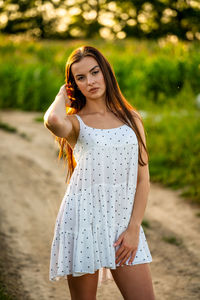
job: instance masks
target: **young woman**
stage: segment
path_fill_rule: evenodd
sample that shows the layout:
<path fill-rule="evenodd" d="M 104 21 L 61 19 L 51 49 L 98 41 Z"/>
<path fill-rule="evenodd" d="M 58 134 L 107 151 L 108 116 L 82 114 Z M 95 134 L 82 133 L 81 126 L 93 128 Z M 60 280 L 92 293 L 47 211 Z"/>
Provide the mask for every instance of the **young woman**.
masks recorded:
<path fill-rule="evenodd" d="M 144 128 L 140 114 L 124 99 L 117 82 L 112 67 L 99 50 L 90 46 L 83 46 L 71 52 L 66 65 L 66 84 L 62 86 L 54 101 L 44 115 L 44 124 L 53 134 L 60 145 L 60 156 L 66 154 L 68 165 L 68 185 L 57 216 L 51 250 L 50 267 L 50 280 L 55 281 L 63 277 L 68 280 L 72 300 L 96 300 L 97 285 L 110 278 L 114 280 L 125 300 L 155 300 L 149 263 L 153 261 L 143 229 L 141 225 L 145 210 L 150 186 L 148 163 L 148 156 Z"/>

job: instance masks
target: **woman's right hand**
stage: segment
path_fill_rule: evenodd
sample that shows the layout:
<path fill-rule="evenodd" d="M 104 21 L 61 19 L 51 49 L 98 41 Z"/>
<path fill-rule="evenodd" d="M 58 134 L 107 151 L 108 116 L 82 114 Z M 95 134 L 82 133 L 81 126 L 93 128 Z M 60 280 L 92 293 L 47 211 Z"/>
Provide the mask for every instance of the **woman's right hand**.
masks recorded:
<path fill-rule="evenodd" d="M 63 95 L 65 99 L 65 103 L 67 107 L 71 107 L 71 103 L 72 103 L 67 94 L 66 88 L 66 84 L 65 84 L 61 86 L 59 91 L 57 95 L 58 96 L 59 95 Z"/>

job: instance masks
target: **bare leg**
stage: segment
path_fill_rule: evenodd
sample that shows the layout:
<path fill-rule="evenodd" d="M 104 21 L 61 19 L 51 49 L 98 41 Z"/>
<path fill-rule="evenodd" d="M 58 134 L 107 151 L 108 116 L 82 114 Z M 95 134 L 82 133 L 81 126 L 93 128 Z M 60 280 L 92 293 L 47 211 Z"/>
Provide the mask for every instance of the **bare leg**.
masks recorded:
<path fill-rule="evenodd" d="M 71 299 L 74 300 L 96 300 L 96 296 L 98 281 L 99 270 L 98 270 L 93 274 L 86 274 L 81 276 L 75 277 L 71 276 L 73 275 L 68 275 L 67 277 L 69 289 L 70 289 Z"/>
<path fill-rule="evenodd" d="M 153 287 L 149 263 L 143 263 L 145 264 L 130 265 L 126 265 L 117 267 L 115 270 L 111 269 L 112 274 L 115 281 L 121 293 L 125 300 L 155 300 L 155 296 L 153 291 Z"/>

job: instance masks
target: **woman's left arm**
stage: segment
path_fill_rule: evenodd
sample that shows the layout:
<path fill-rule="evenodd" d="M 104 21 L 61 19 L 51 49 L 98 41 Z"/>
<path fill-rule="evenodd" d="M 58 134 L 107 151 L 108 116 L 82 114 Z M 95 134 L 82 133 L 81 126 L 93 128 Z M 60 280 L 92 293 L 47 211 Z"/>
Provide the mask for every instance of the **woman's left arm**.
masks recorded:
<path fill-rule="evenodd" d="M 133 206 L 130 220 L 127 229 L 119 236 L 117 240 L 114 244 L 115 247 L 120 246 L 116 252 L 116 263 L 120 262 L 120 265 L 123 265 L 130 256 L 129 264 L 133 263 L 137 250 L 139 241 L 140 229 L 144 214 L 147 203 L 148 196 L 150 188 L 150 180 L 148 162 L 148 157 L 142 145 L 142 151 L 141 155 L 144 162 L 148 163 L 142 167 L 138 162 L 138 169 L 137 184 Z M 142 124 L 139 119 L 135 118 L 136 122 L 142 138 L 146 147 L 146 142 L 144 129 Z"/>
<path fill-rule="evenodd" d="M 148 163 L 146 165 L 142 166 L 138 163 L 138 171 L 137 184 L 133 207 L 131 216 L 128 228 L 139 230 L 143 219 L 147 203 L 149 191 L 150 191 L 150 182 L 149 167 Z M 135 118 L 136 123 L 141 135 L 143 141 L 146 147 L 146 141 L 145 134 L 143 126 L 141 122 L 138 118 Z M 144 162 L 148 162 L 148 158 L 143 146 L 142 147 L 142 151 L 141 155 Z"/>

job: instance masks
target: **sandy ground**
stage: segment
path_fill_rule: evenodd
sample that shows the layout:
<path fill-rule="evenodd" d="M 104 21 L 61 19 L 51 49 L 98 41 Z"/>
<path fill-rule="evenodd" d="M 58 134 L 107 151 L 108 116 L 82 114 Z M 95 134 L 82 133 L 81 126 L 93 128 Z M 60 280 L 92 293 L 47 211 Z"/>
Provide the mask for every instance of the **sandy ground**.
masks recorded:
<path fill-rule="evenodd" d="M 9 292 L 17 299 L 33 299 L 38 300 L 57 299 L 62 300 L 71 298 L 66 280 L 55 282 L 49 282 L 49 267 L 50 249 L 56 216 L 66 188 L 65 179 L 66 172 L 61 161 L 57 160 L 57 151 L 58 147 L 51 134 L 42 123 L 35 122 L 34 118 L 42 115 L 40 113 L 13 111 L 0 111 L 0 120 L 18 128 L 18 133 L 9 133 L 0 129 L 0 182 L 1 186 L 0 193 L 1 198 L 0 217 L 0 241 L 1 245 L 0 270 L 0 281 L 5 283 Z M 144 220 L 148 222 L 149 227 L 143 226 L 153 259 L 150 265 L 155 293 L 157 300 L 194 299 L 200 299 L 200 240 L 199 236 L 200 218 L 196 216 L 200 208 L 191 204 L 179 196 L 179 192 L 164 188 L 160 185 L 151 183 L 151 188 L 145 213 Z M 97 289 L 97 299 L 106 300 L 118 300 L 123 299 L 114 281 L 109 281 Z M 164 238 L 172 237 L 176 238 L 177 244 L 167 242 Z M 23 137 L 24 132 L 28 138 Z"/>

